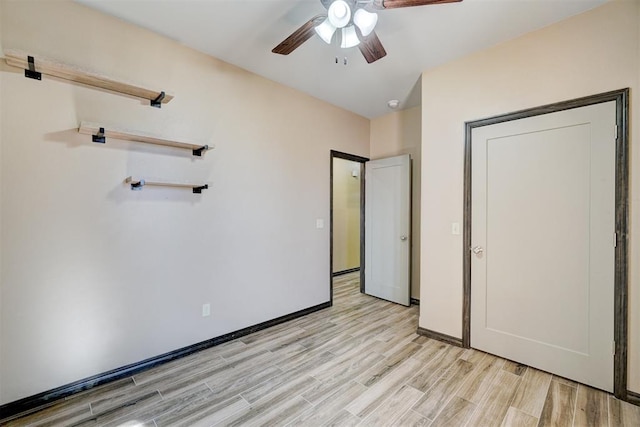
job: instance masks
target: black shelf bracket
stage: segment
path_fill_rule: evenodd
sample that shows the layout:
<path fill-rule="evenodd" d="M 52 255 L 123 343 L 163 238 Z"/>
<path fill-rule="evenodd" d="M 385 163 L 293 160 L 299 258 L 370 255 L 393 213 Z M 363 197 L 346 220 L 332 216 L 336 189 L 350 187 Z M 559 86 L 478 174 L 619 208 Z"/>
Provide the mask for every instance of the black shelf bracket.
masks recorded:
<path fill-rule="evenodd" d="M 131 182 L 131 190 L 135 191 L 139 191 L 142 190 L 145 184 L 145 181 L 143 180 L 138 181 L 140 182 Z"/>
<path fill-rule="evenodd" d="M 162 102 L 162 101 L 165 97 L 165 93 L 163 90 L 156 98 L 150 101 L 150 105 L 153 107 L 157 108 L 161 108 Z"/>
<path fill-rule="evenodd" d="M 203 146 L 192 150 L 192 155 L 195 156 L 201 157 L 203 152 L 207 151 L 209 148 L 208 144 Z"/>
<path fill-rule="evenodd" d="M 92 135 L 92 141 L 95 143 L 106 143 L 105 131 L 103 127 L 100 127 L 98 133 L 94 135 Z"/>
<path fill-rule="evenodd" d="M 41 80 L 41 72 L 36 71 L 35 66 L 35 61 L 33 57 L 34 56 L 28 56 L 28 69 L 25 69 L 25 77 L 37 80 Z"/>
<path fill-rule="evenodd" d="M 208 184 L 204 184 L 206 185 L 195 187 L 193 189 L 193 193 L 196 194 L 201 194 L 203 189 L 208 189 Z"/>

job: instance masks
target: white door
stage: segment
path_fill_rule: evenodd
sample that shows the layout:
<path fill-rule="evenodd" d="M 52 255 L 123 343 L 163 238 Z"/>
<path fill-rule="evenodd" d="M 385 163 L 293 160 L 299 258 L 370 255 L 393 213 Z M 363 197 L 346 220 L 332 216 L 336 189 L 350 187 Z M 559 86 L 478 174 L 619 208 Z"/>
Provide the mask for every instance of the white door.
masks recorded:
<path fill-rule="evenodd" d="M 615 143 L 616 103 L 609 102 L 477 128 L 472 132 L 472 246 L 471 345 L 476 348 L 608 391 L 613 391 L 613 367 L 615 207 Z"/>
<path fill-rule="evenodd" d="M 410 175 L 410 155 L 393 157 L 366 162 L 365 185 L 365 261 L 364 265 L 365 293 L 406 306 L 410 306 L 410 206 L 411 202 Z"/>

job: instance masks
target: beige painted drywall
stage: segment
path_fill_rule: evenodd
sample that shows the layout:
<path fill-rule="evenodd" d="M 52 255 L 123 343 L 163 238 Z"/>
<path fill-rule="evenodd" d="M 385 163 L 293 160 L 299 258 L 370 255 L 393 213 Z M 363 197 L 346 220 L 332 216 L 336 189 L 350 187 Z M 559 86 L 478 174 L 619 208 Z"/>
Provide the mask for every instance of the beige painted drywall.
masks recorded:
<path fill-rule="evenodd" d="M 371 160 L 403 154 L 410 154 L 412 161 L 412 229 L 411 233 L 412 243 L 411 268 L 411 298 L 420 299 L 420 243 L 421 177 L 421 106 L 395 112 L 371 120 L 370 143 Z"/>
<path fill-rule="evenodd" d="M 2 175 L 2 133 L 3 115 L 0 104 L 0 178 Z M 2 299 L 3 301 L 2 294 L 1 272 L 2 266 L 2 246 L 0 242 L 0 323 L 3 317 L 2 314 Z M 2 47 L 2 11 L 3 5 L 1 0 L 0 3 L 0 56 L 3 56 Z M 0 240 L 1 242 L 2 230 L 2 187 L 0 182 Z M 1 337 L 0 340 L 0 373 L 3 365 L 3 345 Z M 3 98 L 3 80 L 0 76 L 0 103 Z M 2 402 L 3 390 L 3 385 L 1 379 L 1 373 L 0 376 L 0 402 Z M 0 333 L 2 332 L 1 323 L 0 325 Z"/>
<path fill-rule="evenodd" d="M 421 265 L 423 274 L 421 284 L 420 326 L 456 337 L 461 337 L 462 319 L 462 236 L 451 236 L 451 222 L 463 222 L 463 172 L 464 122 L 518 110 L 627 87 L 631 87 L 631 178 L 629 315 L 629 389 L 640 392 L 640 263 L 638 257 L 640 246 L 640 216 L 637 211 L 640 207 L 640 139 L 639 94 L 639 3 L 635 1 L 613 1 L 593 10 L 506 43 L 423 73 L 422 84 L 422 241 Z"/>
<path fill-rule="evenodd" d="M 360 267 L 360 194 L 361 176 L 360 171 L 361 167 L 360 163 L 339 158 L 333 158 L 333 173 L 333 272 L 339 272 Z M 355 171 L 357 176 L 352 176 Z"/>
<path fill-rule="evenodd" d="M 0 20 L 2 47 L 23 49 L 131 81 L 174 92 L 176 98 L 161 109 L 149 108 L 149 103 L 45 77 L 41 82 L 25 79 L 22 70 L 2 67 L 0 184 L 1 264 L 1 404 L 329 301 L 329 228 L 316 229 L 316 219 L 329 219 L 329 151 L 333 149 L 369 157 L 369 120 L 185 47 L 175 42 L 69 1 L 3 1 Z M 75 130 L 82 119 L 193 141 L 217 145 L 201 159 L 171 148 L 111 140 L 100 146 Z M 183 190 L 149 188 L 134 193 L 122 182 L 128 175 L 189 182 L 208 182 L 211 188 L 199 196 Z M 211 317 L 200 316 L 203 303 L 211 303 Z"/>
<path fill-rule="evenodd" d="M 637 42 L 636 73 L 637 82 L 633 87 L 630 107 L 631 115 L 630 131 L 631 143 L 630 168 L 631 172 L 630 193 L 630 207 L 631 237 L 629 258 L 630 262 L 629 275 L 630 279 L 629 288 L 629 308 L 628 312 L 629 320 L 628 383 L 628 389 L 640 394 L 640 263 L 638 257 L 640 250 L 640 216 L 638 210 L 640 206 L 640 173 L 638 169 L 640 164 L 640 150 L 638 146 L 640 142 L 640 96 L 638 92 L 640 88 L 640 5 L 636 4 L 636 38 Z"/>

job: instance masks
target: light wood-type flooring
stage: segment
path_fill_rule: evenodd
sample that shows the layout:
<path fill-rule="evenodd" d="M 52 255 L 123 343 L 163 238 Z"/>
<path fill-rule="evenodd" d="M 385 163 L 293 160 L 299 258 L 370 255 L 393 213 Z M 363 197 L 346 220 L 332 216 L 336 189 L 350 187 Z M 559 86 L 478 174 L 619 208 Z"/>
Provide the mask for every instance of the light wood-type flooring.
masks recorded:
<path fill-rule="evenodd" d="M 49 408 L 3 425 L 128 426 L 318 426 L 322 425 L 409 426 L 640 426 L 640 408 L 618 400 L 603 392 L 475 350 L 462 349 L 417 335 L 418 306 L 408 308 L 360 294 L 357 273 L 335 279 L 333 307 L 259 332 L 122 380 L 71 397 Z"/>

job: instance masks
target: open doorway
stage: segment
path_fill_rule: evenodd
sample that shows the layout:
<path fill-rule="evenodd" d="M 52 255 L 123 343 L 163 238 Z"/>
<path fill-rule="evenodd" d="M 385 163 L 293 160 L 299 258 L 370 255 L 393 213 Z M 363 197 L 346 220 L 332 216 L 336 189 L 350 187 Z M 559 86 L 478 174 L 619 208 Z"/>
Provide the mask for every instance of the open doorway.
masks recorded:
<path fill-rule="evenodd" d="M 365 202 L 364 195 L 365 177 L 364 173 L 366 158 L 332 150 L 330 154 L 330 293 L 330 300 L 333 305 L 334 291 L 334 280 L 341 283 L 358 279 L 360 292 L 364 290 L 364 214 Z"/>

